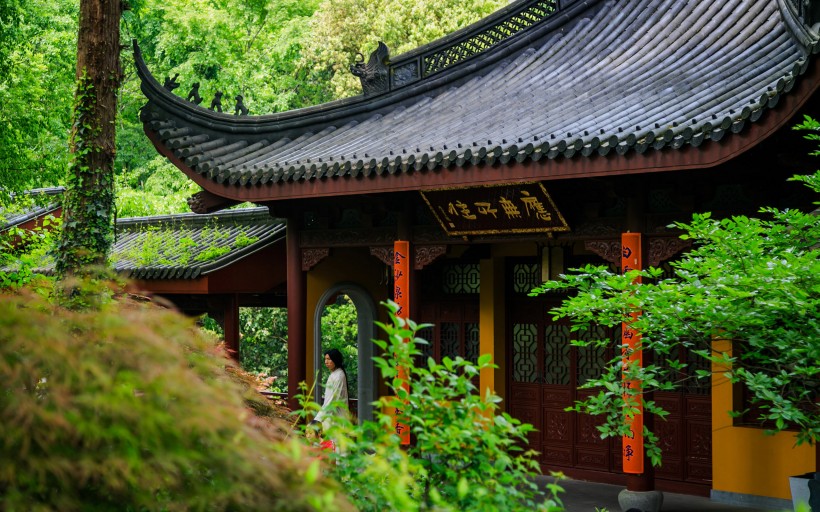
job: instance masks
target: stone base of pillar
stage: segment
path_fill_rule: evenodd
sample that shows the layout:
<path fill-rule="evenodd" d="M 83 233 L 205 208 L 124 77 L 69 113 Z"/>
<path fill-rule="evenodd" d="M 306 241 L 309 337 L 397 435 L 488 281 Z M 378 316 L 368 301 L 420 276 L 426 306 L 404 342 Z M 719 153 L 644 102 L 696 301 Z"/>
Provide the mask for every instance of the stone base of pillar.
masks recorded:
<path fill-rule="evenodd" d="M 647 491 L 631 491 L 624 489 L 618 494 L 618 501 L 621 508 L 622 512 L 660 512 L 663 501 L 663 493 L 657 490 Z"/>

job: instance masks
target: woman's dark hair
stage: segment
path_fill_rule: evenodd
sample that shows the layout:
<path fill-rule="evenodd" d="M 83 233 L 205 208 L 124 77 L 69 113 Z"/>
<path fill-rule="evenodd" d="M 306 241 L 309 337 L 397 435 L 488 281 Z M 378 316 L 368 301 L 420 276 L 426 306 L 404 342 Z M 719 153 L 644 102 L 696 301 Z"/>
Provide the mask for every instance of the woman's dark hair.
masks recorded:
<path fill-rule="evenodd" d="M 340 368 L 344 371 L 344 363 L 343 356 L 338 349 L 330 349 L 323 354 L 328 356 L 334 364 L 336 368 Z"/>

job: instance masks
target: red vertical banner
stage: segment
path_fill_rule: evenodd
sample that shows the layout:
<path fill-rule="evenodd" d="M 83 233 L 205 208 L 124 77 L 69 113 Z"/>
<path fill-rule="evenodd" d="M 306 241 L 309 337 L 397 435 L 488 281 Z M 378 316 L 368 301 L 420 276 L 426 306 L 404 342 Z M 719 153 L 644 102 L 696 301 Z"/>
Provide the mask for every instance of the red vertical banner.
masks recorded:
<path fill-rule="evenodd" d="M 393 300 L 398 306 L 396 316 L 407 319 L 410 305 L 410 289 L 409 285 L 410 263 L 410 243 L 407 241 L 394 241 L 393 272 L 394 281 Z M 408 426 L 397 419 L 402 415 L 402 410 L 396 410 L 394 420 L 395 431 L 400 438 L 402 445 L 410 445 L 410 432 Z M 398 367 L 398 376 L 403 382 L 403 387 L 409 391 L 409 383 L 404 368 Z"/>
<path fill-rule="evenodd" d="M 643 407 L 642 401 L 638 405 L 639 412 L 627 420 L 630 430 L 630 434 L 623 436 L 622 442 L 623 446 L 623 473 L 640 474 L 644 473 Z M 631 321 L 622 323 L 622 363 L 625 369 L 630 364 L 642 365 L 641 335 L 634 329 L 632 324 L 638 319 L 639 312 L 630 313 Z M 621 267 L 624 274 L 631 270 L 642 269 L 642 249 L 640 233 L 622 233 L 622 256 Z M 640 380 L 629 379 L 624 374 L 624 388 L 640 391 L 642 385 Z M 629 396 L 636 397 L 636 395 L 628 395 L 624 393 L 625 400 Z M 640 283 L 640 276 L 635 280 Z M 639 394 L 638 400 L 642 399 Z"/>

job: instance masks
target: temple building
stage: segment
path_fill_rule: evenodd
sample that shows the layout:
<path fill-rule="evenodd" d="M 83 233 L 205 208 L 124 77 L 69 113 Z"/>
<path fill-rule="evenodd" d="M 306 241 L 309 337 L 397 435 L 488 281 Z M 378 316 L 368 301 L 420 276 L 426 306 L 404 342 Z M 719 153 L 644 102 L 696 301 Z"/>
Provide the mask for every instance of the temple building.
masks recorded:
<path fill-rule="evenodd" d="M 359 315 L 359 404 L 369 403 L 383 390 L 370 361 L 374 319 L 386 319 L 378 302 L 394 298 L 394 241 L 410 242 L 410 318 L 435 325 L 426 332 L 431 357 L 492 355 L 498 369 L 481 374 L 480 385 L 501 395 L 506 412 L 537 427 L 530 439 L 544 470 L 560 470 L 573 477 L 624 485 L 621 441 L 598 437 L 597 418 L 565 410 L 586 392 L 578 387 L 601 370 L 621 341 L 615 332 L 612 348 L 582 349 L 571 346 L 569 324 L 553 320 L 548 310 L 561 302 L 562 295 L 527 296 L 533 287 L 567 270 L 592 262 L 620 270 L 622 233 L 641 233 L 645 266 L 666 267 L 689 247 L 669 225 L 708 210 L 716 217 L 755 213 L 760 206 L 808 208 L 814 198 L 788 177 L 816 170 L 818 162 L 807 155 L 814 147 L 790 129 L 807 115 L 819 116 L 817 88 L 820 83 L 818 3 L 799 0 L 682 1 L 678 0 L 519 0 L 481 21 L 403 55 L 392 56 L 384 44 L 350 70 L 362 79 L 362 95 L 308 108 L 268 115 L 246 115 L 244 107 L 220 113 L 190 102 L 156 80 L 135 43 L 135 61 L 147 102 L 140 113 L 146 134 L 161 153 L 204 190 L 189 201 L 194 213 L 210 214 L 246 200 L 260 206 L 282 232 L 260 252 L 232 263 L 232 279 L 254 286 L 253 294 L 288 307 L 289 391 L 294 394 L 300 381 L 312 379 L 321 363 L 320 313 L 341 292 L 351 297 Z M 649 488 L 711 496 L 718 500 L 781 506 L 789 497 L 788 476 L 818 469 L 815 447 L 796 447 L 790 432 L 767 437 L 759 426 L 740 423 L 726 413 L 737 406 L 731 387 L 714 378 L 712 383 L 695 381 L 676 392 L 655 393 L 654 399 L 671 414 L 654 425 L 663 450 L 663 465 L 641 476 Z M 230 318 L 240 302 L 227 280 L 193 290 L 180 299 L 183 309 L 208 311 L 208 300 Z M 225 324 L 228 343 L 238 343 L 237 325 Z M 704 366 L 695 357 L 682 353 L 691 373 Z"/>

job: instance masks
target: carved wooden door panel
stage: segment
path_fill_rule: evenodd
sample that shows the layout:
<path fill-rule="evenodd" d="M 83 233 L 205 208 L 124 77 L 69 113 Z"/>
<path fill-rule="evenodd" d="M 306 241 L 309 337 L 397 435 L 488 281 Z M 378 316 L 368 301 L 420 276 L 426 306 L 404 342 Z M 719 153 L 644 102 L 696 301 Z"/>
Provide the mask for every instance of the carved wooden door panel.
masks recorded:
<path fill-rule="evenodd" d="M 559 424 L 567 418 L 555 418 L 544 409 L 544 401 L 542 381 L 543 371 L 543 337 L 541 333 L 542 327 L 536 305 L 526 304 L 518 304 L 509 311 L 508 334 L 509 345 L 508 356 L 509 366 L 508 370 L 509 382 L 509 413 L 514 417 L 535 427 L 535 431 L 529 434 L 529 446 L 543 455 L 547 450 L 543 441 L 549 437 L 546 431 L 551 424 L 554 431 L 559 429 L 564 437 L 569 436 L 572 427 L 567 424 Z M 560 405 L 553 397 L 552 410 L 560 409 Z M 567 438 L 566 442 L 572 442 Z"/>
<path fill-rule="evenodd" d="M 436 301 L 425 301 L 421 308 L 420 322 L 435 324 L 419 332 L 419 335 L 430 343 L 421 349 L 424 357 L 433 357 L 437 362 L 446 356 L 452 359 L 459 356 L 472 361 L 477 361 L 479 350 L 479 306 L 474 297 L 465 297 L 461 299 L 444 299 Z"/>
<path fill-rule="evenodd" d="M 527 297 L 525 293 L 535 285 L 540 273 L 535 264 L 513 262 L 508 272 L 507 337 L 507 360 L 508 410 L 512 416 L 531 424 L 539 431 L 530 434 L 530 446 L 541 453 L 540 460 L 543 469 L 563 470 L 572 475 L 616 483 L 622 471 L 621 439 L 601 439 L 597 427 L 603 419 L 564 410 L 595 391 L 578 388 L 589 380 L 599 376 L 620 342 L 620 329 L 597 328 L 587 333 L 571 332 L 567 321 L 553 321 L 548 311 L 561 303 L 562 295 Z M 656 393 L 654 400 L 671 413 L 666 421 L 656 419 L 654 427 L 663 451 L 663 465 L 655 470 L 656 485 L 667 490 L 681 492 L 707 493 L 711 485 L 711 403 L 709 382 L 686 379 L 684 389 L 674 393 Z M 607 347 L 575 348 L 569 342 L 580 337 L 613 340 Z M 699 359 L 685 353 L 673 356 L 690 365 L 689 374 L 695 374 L 696 369 L 707 369 Z"/>
<path fill-rule="evenodd" d="M 583 334 L 571 333 L 567 323 L 552 321 L 548 312 L 558 299 L 543 300 L 517 301 L 508 311 L 508 404 L 510 415 L 533 425 L 539 431 L 530 435 L 530 446 L 541 453 L 540 460 L 543 469 L 564 470 L 570 474 L 593 478 L 597 475 L 621 473 L 621 443 L 619 439 L 601 439 L 597 427 L 603 419 L 564 410 L 595 391 L 577 388 L 600 373 L 612 356 L 621 332 L 601 329 Z M 665 421 L 656 419 L 654 427 L 663 451 L 663 465 L 655 470 L 657 485 L 671 491 L 700 493 L 711 488 L 711 404 L 708 382 L 698 383 L 690 378 L 681 392 L 655 393 L 654 400 L 671 413 Z M 569 341 L 582 336 L 614 340 L 609 347 L 587 348 L 572 347 Z M 689 365 L 697 362 L 690 356 Z"/>
<path fill-rule="evenodd" d="M 540 460 L 544 468 L 579 468 L 596 471 L 612 471 L 611 441 L 600 439 L 596 426 L 601 422 L 596 417 L 565 411 L 585 394 L 576 387 L 598 373 L 612 354 L 607 348 L 594 349 L 577 349 L 569 343 L 578 333 L 571 333 L 567 322 L 553 322 L 546 312 L 560 301 L 556 298 L 552 300 L 538 300 L 520 301 L 508 313 L 510 319 L 508 337 L 510 341 L 509 395 L 511 415 L 534 426 L 539 431 L 530 435 L 530 446 L 541 453 Z M 594 335 L 607 336 L 601 332 Z"/>
<path fill-rule="evenodd" d="M 665 420 L 655 420 L 654 429 L 662 449 L 663 465 L 655 470 L 656 478 L 687 484 L 711 486 L 712 477 L 711 472 L 711 400 L 709 379 L 698 380 L 681 373 L 679 379 L 685 383 L 678 392 L 656 392 L 654 398 L 657 403 L 670 413 Z M 683 356 L 676 353 L 673 357 L 689 364 L 688 373 L 693 376 L 698 369 L 708 369 L 708 364 L 703 359 L 683 352 Z"/>
<path fill-rule="evenodd" d="M 479 306 L 480 272 L 478 263 L 440 262 L 425 269 L 420 276 L 420 285 L 421 297 L 418 316 L 415 320 L 421 323 L 429 323 L 434 325 L 419 332 L 419 336 L 430 343 L 420 348 L 424 358 L 431 357 L 440 362 L 444 356 L 454 358 L 459 356 L 476 362 L 479 354 Z"/>

